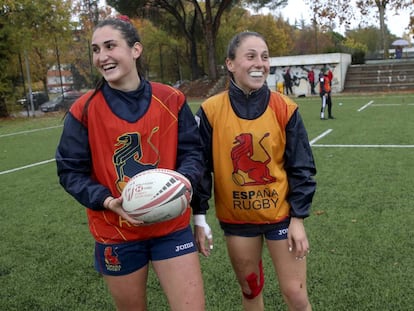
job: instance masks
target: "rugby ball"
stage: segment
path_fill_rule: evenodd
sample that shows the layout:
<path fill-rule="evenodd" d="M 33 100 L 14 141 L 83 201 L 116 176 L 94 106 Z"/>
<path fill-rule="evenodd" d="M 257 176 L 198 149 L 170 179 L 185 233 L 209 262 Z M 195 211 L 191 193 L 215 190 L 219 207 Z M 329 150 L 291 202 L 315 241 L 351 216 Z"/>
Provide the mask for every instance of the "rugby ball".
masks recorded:
<path fill-rule="evenodd" d="M 144 221 L 144 223 L 155 223 L 169 220 L 175 218 L 184 213 L 189 206 L 192 195 L 192 189 L 191 184 L 187 178 L 181 174 L 173 170 L 156 168 L 144 171 L 136 175 L 129 180 L 122 191 L 123 207 L 126 212 L 135 219 Z"/>

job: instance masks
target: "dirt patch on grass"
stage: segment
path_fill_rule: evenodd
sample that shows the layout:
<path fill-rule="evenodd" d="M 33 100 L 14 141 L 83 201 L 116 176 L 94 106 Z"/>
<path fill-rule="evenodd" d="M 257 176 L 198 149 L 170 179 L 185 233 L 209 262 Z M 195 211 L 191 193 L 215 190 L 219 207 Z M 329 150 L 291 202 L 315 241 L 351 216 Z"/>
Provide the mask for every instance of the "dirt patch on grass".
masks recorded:
<path fill-rule="evenodd" d="M 193 81 L 184 81 L 179 87 L 180 90 L 185 94 L 187 98 L 205 98 L 211 95 L 213 95 L 209 92 L 216 86 L 217 80 L 212 80 L 205 78 L 204 79 L 200 79 Z"/>

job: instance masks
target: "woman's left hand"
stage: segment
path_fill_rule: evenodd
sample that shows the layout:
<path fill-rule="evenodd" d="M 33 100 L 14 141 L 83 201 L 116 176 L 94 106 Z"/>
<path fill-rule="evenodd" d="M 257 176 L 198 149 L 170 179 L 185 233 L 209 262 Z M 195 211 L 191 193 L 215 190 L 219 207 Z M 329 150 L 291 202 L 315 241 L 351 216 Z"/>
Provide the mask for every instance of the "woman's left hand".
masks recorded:
<path fill-rule="evenodd" d="M 123 209 L 122 204 L 122 196 L 115 198 L 109 197 L 105 200 L 104 205 L 105 208 L 112 211 L 130 223 L 135 226 L 143 225 L 144 223 L 143 221 L 134 219 Z"/>
<path fill-rule="evenodd" d="M 292 217 L 290 223 L 288 233 L 288 243 L 289 251 L 294 253 L 297 260 L 302 260 L 309 252 L 309 244 L 308 240 L 304 226 L 304 219 Z"/>

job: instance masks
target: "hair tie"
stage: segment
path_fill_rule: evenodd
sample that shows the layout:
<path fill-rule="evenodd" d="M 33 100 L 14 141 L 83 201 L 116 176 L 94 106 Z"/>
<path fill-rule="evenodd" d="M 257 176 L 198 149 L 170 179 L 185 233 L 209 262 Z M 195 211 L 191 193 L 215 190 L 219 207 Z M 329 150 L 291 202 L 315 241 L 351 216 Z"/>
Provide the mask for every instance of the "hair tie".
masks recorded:
<path fill-rule="evenodd" d="M 117 18 L 125 22 L 130 23 L 131 23 L 129 17 L 126 15 L 119 15 Z"/>

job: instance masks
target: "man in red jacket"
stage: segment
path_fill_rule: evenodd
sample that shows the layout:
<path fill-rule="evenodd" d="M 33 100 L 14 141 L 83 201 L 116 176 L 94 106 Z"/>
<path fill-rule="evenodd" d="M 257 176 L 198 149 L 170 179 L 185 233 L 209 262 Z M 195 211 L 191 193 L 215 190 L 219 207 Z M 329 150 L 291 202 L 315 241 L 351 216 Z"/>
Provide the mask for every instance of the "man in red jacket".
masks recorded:
<path fill-rule="evenodd" d="M 314 69 L 313 66 L 309 72 L 308 70 L 308 79 L 311 89 L 311 93 L 312 95 L 316 95 L 315 88 L 315 76 Z"/>

